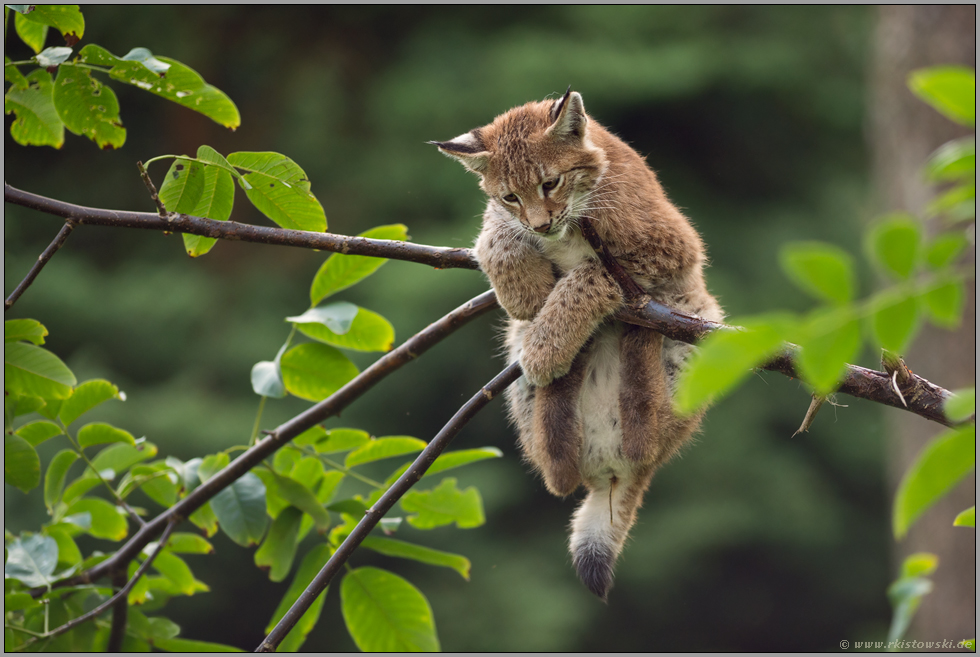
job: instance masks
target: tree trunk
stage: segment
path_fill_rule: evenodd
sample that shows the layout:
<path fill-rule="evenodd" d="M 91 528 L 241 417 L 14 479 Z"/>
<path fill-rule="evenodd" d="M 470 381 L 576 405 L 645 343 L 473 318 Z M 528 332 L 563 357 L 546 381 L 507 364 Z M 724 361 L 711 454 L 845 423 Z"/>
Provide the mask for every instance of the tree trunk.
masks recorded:
<path fill-rule="evenodd" d="M 952 6 L 886 6 L 880 8 L 874 56 L 870 126 L 875 183 L 879 197 L 878 208 L 885 211 L 906 210 L 920 217 L 936 190 L 925 183 L 920 169 L 937 146 L 971 132 L 954 124 L 913 95 L 906 87 L 908 72 L 919 67 L 951 63 L 976 66 L 975 5 Z M 976 503 L 975 474 L 971 475 L 918 521 L 905 539 L 896 545 L 894 572 L 907 554 L 922 551 L 939 555 L 939 567 L 933 578 L 936 588 L 923 601 L 909 636 L 925 641 L 959 640 L 975 637 L 976 531 L 952 526 L 954 515 Z M 975 285 L 968 283 L 964 322 L 954 333 L 930 327 L 924 329 L 906 356 L 906 364 L 920 375 L 950 390 L 975 385 L 976 329 Z M 895 412 L 891 416 L 890 493 L 894 491 L 911 461 L 940 429 L 936 424 Z M 934 234 L 940 226 L 926 222 L 926 233 Z M 969 262 L 975 261 L 974 248 L 970 248 Z"/>

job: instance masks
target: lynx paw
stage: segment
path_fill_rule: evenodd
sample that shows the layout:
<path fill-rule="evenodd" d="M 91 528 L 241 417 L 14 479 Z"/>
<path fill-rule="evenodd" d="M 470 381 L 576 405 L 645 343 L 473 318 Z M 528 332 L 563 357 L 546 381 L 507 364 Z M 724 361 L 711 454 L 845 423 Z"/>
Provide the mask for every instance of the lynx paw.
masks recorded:
<path fill-rule="evenodd" d="M 522 353 L 520 359 L 520 364 L 525 377 L 528 382 L 537 387 L 542 387 L 567 374 L 571 367 L 572 358 L 566 358 L 560 353 L 553 340 L 546 336 L 540 336 L 541 330 L 536 331 L 533 326 L 524 336 Z"/>

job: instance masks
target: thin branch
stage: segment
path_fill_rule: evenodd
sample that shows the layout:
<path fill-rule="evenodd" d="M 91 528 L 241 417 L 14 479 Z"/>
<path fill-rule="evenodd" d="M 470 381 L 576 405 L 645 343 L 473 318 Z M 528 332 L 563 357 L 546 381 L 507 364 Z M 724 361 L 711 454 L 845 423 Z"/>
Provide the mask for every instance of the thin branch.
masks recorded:
<path fill-rule="evenodd" d="M 16 302 L 23 293 L 33 282 L 43 268 L 51 258 L 63 245 L 74 228 L 74 223 L 69 219 L 61 229 L 49 245 L 38 258 L 26 276 L 5 301 L 5 312 Z"/>
<path fill-rule="evenodd" d="M 164 219 L 167 219 L 169 213 L 159 197 L 158 192 L 146 169 L 141 161 L 137 161 L 137 167 L 140 173 L 142 179 L 150 194 L 151 198 L 157 207 L 159 216 Z"/>
<path fill-rule="evenodd" d="M 225 488 L 299 434 L 343 410 L 384 378 L 420 355 L 470 321 L 498 307 L 494 293 L 490 290 L 474 298 L 427 327 L 381 358 L 331 396 L 302 413 L 282 424 L 175 505 L 141 527 L 137 533 L 111 557 L 87 571 L 54 583 L 55 588 L 94 582 L 129 562 L 172 521 L 186 518 Z M 29 591 L 36 598 L 48 589 L 40 587 Z"/>
<path fill-rule="evenodd" d="M 428 265 L 440 269 L 451 268 L 478 269 L 479 265 L 469 249 L 426 246 L 393 240 L 382 240 L 323 233 L 257 226 L 230 221 L 220 221 L 174 213 L 161 217 L 154 213 L 119 211 L 84 207 L 19 190 L 5 183 L 5 201 L 71 220 L 75 224 L 134 228 L 191 234 L 220 239 L 299 247 L 334 252 L 397 259 Z"/>
<path fill-rule="evenodd" d="M 115 652 L 119 650 L 121 645 L 121 635 L 125 632 L 127 599 L 128 594 L 150 567 L 157 556 L 164 548 L 177 522 L 173 521 L 167 524 L 156 550 L 146 558 L 131 578 L 127 582 L 124 578 L 125 585 L 106 601 L 90 611 L 70 621 L 39 636 L 34 637 L 34 640 L 49 639 L 64 633 L 100 615 L 118 603 L 123 609 L 121 616 L 118 607 L 114 610 L 114 614 L 108 652 Z M 118 645 L 113 649 L 113 638 L 119 633 Z M 32 641 L 21 647 L 29 645 Z M 116 571 L 122 573 L 126 571 Z"/>
<path fill-rule="evenodd" d="M 121 595 L 117 593 L 114 597 L 118 597 L 112 609 L 112 617 L 106 651 L 110 653 L 117 653 L 122 651 L 123 642 L 125 638 L 128 619 L 128 595 Z M 120 569 L 115 572 L 112 577 L 113 586 L 117 588 L 127 588 L 126 571 Z M 154 552 L 153 557 L 162 550 L 166 543 L 166 536 Z M 177 523 L 171 523 L 168 528 L 173 527 Z M 137 573 L 132 581 L 135 585 Z"/>
<path fill-rule="evenodd" d="M 420 479 L 467 422 L 521 375 L 520 365 L 515 362 L 506 368 L 464 404 L 432 440 L 406 471 L 365 514 L 362 519 L 333 554 L 325 565 L 258 648 L 255 652 L 274 652 L 285 637 L 322 592 L 355 550 L 398 500 Z"/>

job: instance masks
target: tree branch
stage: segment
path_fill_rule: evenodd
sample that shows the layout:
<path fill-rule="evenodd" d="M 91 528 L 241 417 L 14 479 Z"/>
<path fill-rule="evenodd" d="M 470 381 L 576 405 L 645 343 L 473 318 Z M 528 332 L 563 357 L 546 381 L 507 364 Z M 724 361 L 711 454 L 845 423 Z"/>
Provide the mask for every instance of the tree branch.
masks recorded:
<path fill-rule="evenodd" d="M 164 217 L 151 213 L 108 210 L 80 206 L 19 190 L 5 183 L 5 201 L 71 220 L 74 224 L 133 228 L 191 234 L 220 239 L 299 247 L 334 252 L 396 259 L 419 263 L 442 269 L 449 268 L 480 269 L 469 249 L 427 246 L 393 240 L 385 240 L 258 226 L 230 221 L 220 221 L 180 214 L 171 213 Z"/>
<path fill-rule="evenodd" d="M 299 434 L 330 417 L 339 413 L 384 378 L 420 355 L 470 321 L 498 307 L 494 293 L 489 290 L 457 308 L 412 337 L 377 361 L 331 396 L 281 425 L 172 507 L 141 527 L 135 535 L 111 557 L 85 572 L 54 583 L 55 588 L 93 582 L 125 566 L 170 523 L 186 518 L 225 488 Z M 40 587 L 30 591 L 36 598 L 48 589 Z"/>
<path fill-rule="evenodd" d="M 70 220 L 68 220 L 31 268 L 26 276 L 5 301 L 5 312 L 16 302 L 23 293 L 33 282 L 43 268 L 55 253 L 61 248 L 72 231 L 74 227 L 74 223 Z"/>
<path fill-rule="evenodd" d="M 466 402 L 432 440 L 412 464 L 369 510 L 331 557 L 321 570 L 258 648 L 255 652 L 274 652 L 285 637 L 321 593 L 355 550 L 392 507 L 424 474 L 468 421 L 521 375 L 520 365 L 516 362 L 511 364 Z"/>

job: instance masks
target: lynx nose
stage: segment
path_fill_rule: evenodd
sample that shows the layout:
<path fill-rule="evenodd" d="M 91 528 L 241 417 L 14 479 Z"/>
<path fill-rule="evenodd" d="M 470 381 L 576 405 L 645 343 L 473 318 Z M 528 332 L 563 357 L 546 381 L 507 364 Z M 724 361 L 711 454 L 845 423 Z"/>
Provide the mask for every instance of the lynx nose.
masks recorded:
<path fill-rule="evenodd" d="M 547 223 L 537 226 L 533 228 L 534 231 L 540 233 L 547 233 L 551 226 L 551 222 L 547 222 Z"/>

